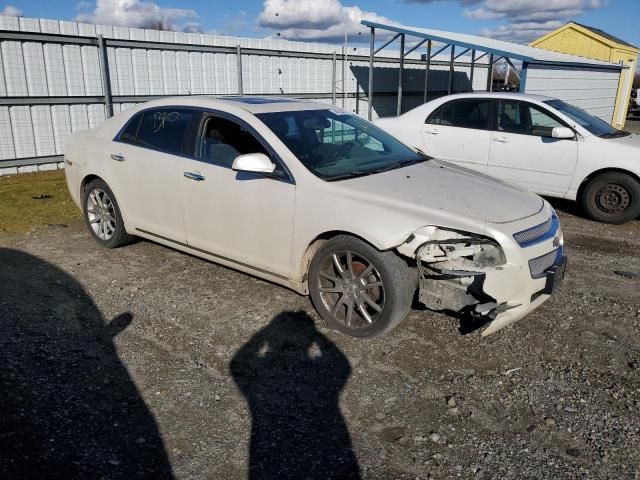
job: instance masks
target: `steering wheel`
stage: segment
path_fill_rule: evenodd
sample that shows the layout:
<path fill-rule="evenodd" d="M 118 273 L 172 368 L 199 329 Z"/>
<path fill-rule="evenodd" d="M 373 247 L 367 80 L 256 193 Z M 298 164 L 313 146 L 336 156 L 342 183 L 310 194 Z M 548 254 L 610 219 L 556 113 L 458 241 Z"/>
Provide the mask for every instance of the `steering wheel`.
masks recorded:
<path fill-rule="evenodd" d="M 335 162 L 340 155 L 344 152 L 345 153 L 353 147 L 354 142 L 350 141 L 349 141 L 342 143 L 338 148 L 333 155 L 331 159 L 331 162 Z"/>

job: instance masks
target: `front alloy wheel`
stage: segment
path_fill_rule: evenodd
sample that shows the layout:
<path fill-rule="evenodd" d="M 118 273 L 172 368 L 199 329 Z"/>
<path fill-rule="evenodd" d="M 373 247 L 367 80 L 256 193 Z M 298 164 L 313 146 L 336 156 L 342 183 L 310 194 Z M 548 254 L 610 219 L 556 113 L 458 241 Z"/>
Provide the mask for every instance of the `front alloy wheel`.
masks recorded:
<path fill-rule="evenodd" d="M 341 251 L 325 258 L 318 274 L 319 291 L 324 307 L 331 312 L 332 316 L 346 327 L 357 329 L 373 325 L 384 309 L 385 303 L 384 283 L 380 274 L 370 261 L 354 252 L 348 251 Z"/>
<path fill-rule="evenodd" d="M 371 337 L 380 336 L 391 330 L 403 320 L 409 312 L 417 282 L 415 269 L 411 269 L 403 259 L 391 251 L 383 252 L 357 238 L 345 235 L 341 235 L 328 240 L 316 253 L 309 267 L 309 288 L 312 299 L 318 311 L 329 326 L 350 335 L 361 337 Z"/>

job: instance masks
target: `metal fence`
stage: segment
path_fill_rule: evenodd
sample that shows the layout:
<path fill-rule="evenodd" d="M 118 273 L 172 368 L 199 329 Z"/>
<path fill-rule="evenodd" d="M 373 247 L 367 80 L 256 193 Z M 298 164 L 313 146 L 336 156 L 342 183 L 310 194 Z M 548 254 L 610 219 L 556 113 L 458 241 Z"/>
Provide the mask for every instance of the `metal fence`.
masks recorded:
<path fill-rule="evenodd" d="M 61 162 L 65 140 L 72 132 L 97 126 L 110 116 L 141 102 L 171 95 L 235 95 L 283 95 L 337 104 L 358 114 L 366 114 L 369 76 L 369 49 L 357 48 L 345 52 L 343 48 L 330 45 L 284 41 L 277 39 L 255 39 L 81 24 L 54 20 L 0 17 L 0 159 L 0 174 L 54 168 Z M 390 52 L 384 57 L 377 57 L 374 64 L 375 98 L 372 108 L 376 116 L 396 114 L 399 52 Z M 426 63 L 417 52 L 405 59 L 403 110 L 409 109 L 423 102 Z M 461 57 L 455 64 L 454 91 L 484 90 L 487 76 L 487 65 L 475 64 L 476 74 L 470 84 L 470 62 Z M 436 58 L 430 61 L 428 83 L 430 97 L 445 94 L 450 84 L 450 61 Z"/>

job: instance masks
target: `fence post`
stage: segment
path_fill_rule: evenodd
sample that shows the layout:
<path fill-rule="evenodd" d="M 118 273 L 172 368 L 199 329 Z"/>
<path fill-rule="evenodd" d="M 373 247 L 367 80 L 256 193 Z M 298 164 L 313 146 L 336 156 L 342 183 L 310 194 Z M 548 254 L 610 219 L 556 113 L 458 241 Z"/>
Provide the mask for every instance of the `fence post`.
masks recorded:
<path fill-rule="evenodd" d="M 238 93 L 239 95 L 243 95 L 243 80 L 242 65 L 241 46 L 238 44 L 236 48 L 237 54 L 238 86 Z"/>
<path fill-rule="evenodd" d="M 375 35 L 375 28 L 370 26 L 370 57 L 369 61 L 368 84 L 368 112 L 367 116 L 368 120 L 372 120 L 373 102 L 373 87 L 374 75 Z"/>
<path fill-rule="evenodd" d="M 337 77 L 336 73 L 337 65 L 336 52 L 334 51 L 332 55 L 332 105 L 336 106 L 336 85 Z"/>
<path fill-rule="evenodd" d="M 108 60 L 107 52 L 103 36 L 99 33 L 97 37 L 99 58 L 102 71 L 102 81 L 106 114 L 107 118 L 113 117 L 114 113 L 112 101 L 112 93 L 110 79 Z"/>
<path fill-rule="evenodd" d="M 427 47 L 426 61 L 425 74 L 424 93 L 423 98 L 423 103 L 426 103 L 428 98 L 428 86 L 429 78 L 431 63 L 432 40 L 428 40 Z"/>

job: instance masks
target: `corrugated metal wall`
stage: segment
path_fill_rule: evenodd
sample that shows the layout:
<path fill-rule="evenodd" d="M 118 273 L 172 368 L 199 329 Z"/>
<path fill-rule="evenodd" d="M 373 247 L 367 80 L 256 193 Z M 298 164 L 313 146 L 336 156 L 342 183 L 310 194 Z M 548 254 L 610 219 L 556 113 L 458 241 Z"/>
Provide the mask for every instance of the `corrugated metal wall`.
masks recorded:
<path fill-rule="evenodd" d="M 236 54 L 121 47 L 106 47 L 112 96 L 185 95 L 194 94 L 238 94 L 238 60 Z M 2 40 L 0 44 L 0 97 L 80 97 L 104 95 L 99 51 L 96 45 L 10 40 Z M 24 159 L 62 155 L 65 140 L 71 133 L 100 125 L 106 118 L 105 104 L 94 101 L 85 103 L 76 101 L 62 104 L 10 105 L 0 106 L 0 174 L 14 172 L 2 168 L 2 160 Z M 325 54 L 340 53 L 340 46 L 270 39 L 258 39 L 94 25 L 65 21 L 0 16 L 0 30 L 46 33 L 95 38 L 99 34 L 108 39 L 149 41 L 190 45 L 223 46 Z M 329 58 L 306 58 L 286 56 L 242 55 L 243 94 L 314 95 L 320 101 L 331 103 L 333 61 Z M 375 62 L 374 107 L 376 115 L 395 114 L 398 70 L 394 63 Z M 345 109 L 362 114 L 367 112 L 368 61 L 360 59 L 348 61 L 346 89 L 350 95 L 345 102 Z M 406 64 L 403 105 L 408 109 L 422 102 L 425 74 L 423 65 Z M 429 91 L 433 94 L 443 94 L 448 88 L 448 65 L 431 65 Z M 454 78 L 454 90 L 470 90 L 468 74 L 469 67 L 462 65 L 470 58 L 462 57 L 457 60 Z M 486 64 L 476 67 L 473 87 L 482 90 L 486 84 Z M 342 106 L 342 62 L 337 61 L 337 105 Z M 349 48 L 349 56 L 368 56 L 369 48 Z M 129 108 L 136 103 L 114 103 L 114 114 Z M 385 51 L 383 56 L 398 58 L 398 52 Z M 421 54 L 415 53 L 406 58 L 417 60 Z M 433 61 L 448 61 L 445 55 Z"/>
<path fill-rule="evenodd" d="M 525 93 L 545 95 L 563 100 L 577 106 L 602 119 L 609 123 L 612 122 L 620 75 L 620 70 L 554 67 L 537 65 L 528 65 L 527 70 Z"/>

